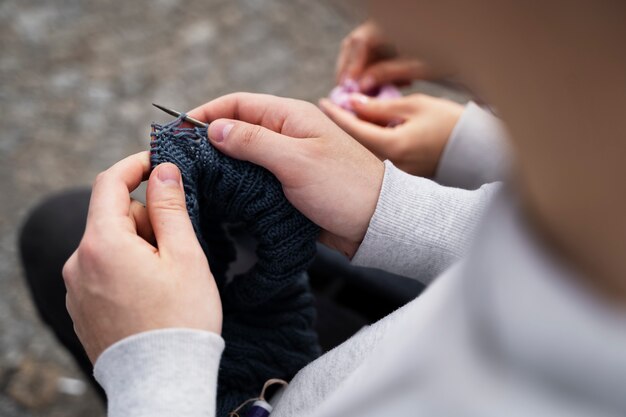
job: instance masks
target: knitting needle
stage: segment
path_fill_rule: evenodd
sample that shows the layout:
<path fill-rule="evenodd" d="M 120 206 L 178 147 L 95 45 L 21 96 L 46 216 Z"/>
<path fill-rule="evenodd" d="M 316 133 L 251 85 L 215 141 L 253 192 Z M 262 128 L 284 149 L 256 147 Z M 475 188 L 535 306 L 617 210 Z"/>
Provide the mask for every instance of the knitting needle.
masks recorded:
<path fill-rule="evenodd" d="M 183 120 L 192 124 L 198 127 L 204 128 L 208 128 L 209 124 L 205 123 L 193 118 L 186 115 L 184 115 Z M 179 112 L 165 107 L 154 103 L 152 103 L 153 106 L 161 110 L 166 113 L 176 117 L 179 117 L 183 114 Z"/>

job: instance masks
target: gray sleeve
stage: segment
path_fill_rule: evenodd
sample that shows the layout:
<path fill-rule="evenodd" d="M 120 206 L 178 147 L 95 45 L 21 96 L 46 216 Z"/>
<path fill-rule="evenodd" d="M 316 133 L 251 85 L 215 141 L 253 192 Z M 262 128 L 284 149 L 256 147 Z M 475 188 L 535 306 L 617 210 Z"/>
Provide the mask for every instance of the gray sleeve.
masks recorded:
<path fill-rule="evenodd" d="M 499 183 L 487 184 L 476 190 L 472 191 L 442 186 L 428 179 L 412 176 L 394 167 L 391 162 L 385 160 L 385 172 L 381 191 L 377 205 L 364 239 L 352 261 L 354 265 L 377 268 L 397 274 L 417 279 L 427 283 L 461 257 L 465 252 L 485 209 L 493 194 L 499 187 Z"/>
<path fill-rule="evenodd" d="M 142 333 L 125 338 L 105 350 L 98 359 L 94 367 L 94 376 L 106 392 L 108 405 L 107 417 L 169 417 L 173 416 L 190 417 L 215 417 L 217 377 L 221 355 L 224 348 L 224 341 L 219 335 L 206 331 L 187 329 L 162 329 Z"/>
<path fill-rule="evenodd" d="M 474 103 L 470 102 L 453 130 L 440 159 L 434 179 L 439 184 L 467 189 L 476 189 L 484 184 L 502 180 L 509 169 L 510 157 L 507 134 L 501 121 L 491 113 L 483 109 Z"/>

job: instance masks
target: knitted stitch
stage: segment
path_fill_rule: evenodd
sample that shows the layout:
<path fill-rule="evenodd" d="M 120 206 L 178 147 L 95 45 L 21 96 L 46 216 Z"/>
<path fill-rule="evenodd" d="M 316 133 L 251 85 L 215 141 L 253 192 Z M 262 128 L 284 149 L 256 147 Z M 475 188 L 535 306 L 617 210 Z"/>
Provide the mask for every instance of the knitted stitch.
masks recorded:
<path fill-rule="evenodd" d="M 163 162 L 173 162 L 181 171 L 185 191 L 187 208 L 195 231 L 208 259 L 220 292 L 224 317 L 222 335 L 227 344 L 219 367 L 217 416 L 225 416 L 240 403 L 249 398 L 257 396 L 264 382 L 270 378 L 290 379 L 300 369 L 320 354 L 317 336 L 313 329 L 314 309 L 306 271 L 315 255 L 315 242 L 319 229 L 291 205 L 284 196 L 281 184 L 269 171 L 251 163 L 230 158 L 215 149 L 208 141 L 206 128 L 181 128 L 182 116 L 166 125 L 152 124 L 151 158 L 152 168 Z M 236 257 L 234 246 L 225 233 L 224 224 L 241 223 L 257 241 L 257 263 L 248 271 L 227 282 L 226 273 L 228 266 Z"/>

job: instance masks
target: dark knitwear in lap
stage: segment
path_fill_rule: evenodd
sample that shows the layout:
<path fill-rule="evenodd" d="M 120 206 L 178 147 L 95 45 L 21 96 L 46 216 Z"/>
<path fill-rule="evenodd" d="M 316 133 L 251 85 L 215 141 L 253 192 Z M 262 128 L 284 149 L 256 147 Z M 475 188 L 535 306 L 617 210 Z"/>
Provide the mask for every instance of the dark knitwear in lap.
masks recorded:
<path fill-rule="evenodd" d="M 314 309 L 306 271 L 315 254 L 315 242 L 319 229 L 288 202 L 277 179 L 267 170 L 251 163 L 233 159 L 217 151 L 206 139 L 206 128 L 181 128 L 181 118 L 165 125 L 152 124 L 151 159 L 153 168 L 162 162 L 171 162 L 178 166 L 182 174 L 188 211 L 198 238 L 208 258 L 220 292 L 224 315 L 222 335 L 227 345 L 222 357 L 218 379 L 217 416 L 225 416 L 240 403 L 247 399 L 258 395 L 263 384 L 269 378 L 289 379 L 300 369 L 320 354 L 317 336 L 313 329 Z M 257 263 L 247 272 L 236 276 L 229 283 L 226 279 L 228 264 L 236 258 L 235 250 L 224 229 L 224 224 L 242 224 L 257 241 Z"/>

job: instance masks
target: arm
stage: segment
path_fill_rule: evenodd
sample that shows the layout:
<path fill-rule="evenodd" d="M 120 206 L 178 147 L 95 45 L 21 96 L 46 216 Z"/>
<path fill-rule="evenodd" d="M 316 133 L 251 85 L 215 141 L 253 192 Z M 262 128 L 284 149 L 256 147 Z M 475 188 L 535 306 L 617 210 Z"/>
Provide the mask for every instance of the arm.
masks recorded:
<path fill-rule="evenodd" d="M 130 199 L 130 194 L 150 172 L 149 154 L 145 152 L 126 158 L 99 175 L 93 187 L 85 233 L 77 250 L 64 266 L 63 274 L 67 291 L 66 304 L 77 334 L 95 368 L 95 377 L 106 391 L 110 417 L 211 416 L 215 414 L 216 383 L 220 358 L 224 345 L 221 337 L 222 315 L 220 298 L 207 261 L 194 232 L 186 209 L 184 192 L 179 170 L 173 164 L 161 164 L 150 173 L 146 194 L 146 207 Z"/>
<path fill-rule="evenodd" d="M 212 332 L 187 329 L 163 329 L 141 333 L 128 337 L 112 345 L 101 354 L 94 366 L 94 376 L 106 392 L 108 409 L 107 417 L 167 417 L 171 416 L 194 417 L 210 417 L 215 415 L 217 379 L 220 357 L 224 347 L 224 341 L 220 336 Z"/>
<path fill-rule="evenodd" d="M 381 100 L 355 94 L 351 99 L 351 105 L 358 118 L 327 100 L 320 100 L 320 108 L 343 129 L 382 159 L 389 159 L 397 167 L 413 175 L 432 178 L 443 185 L 469 189 L 475 189 L 486 183 L 500 180 L 508 167 L 509 159 L 505 131 L 499 119 L 471 102 L 464 107 L 452 101 L 421 94 L 413 94 L 396 99 Z"/>
<path fill-rule="evenodd" d="M 394 273 L 428 282 L 462 256 L 466 251 L 468 244 L 479 221 L 498 184 L 490 184 L 473 191 L 441 186 L 430 180 L 409 175 L 394 167 L 390 162 L 386 160 L 384 178 L 378 202 L 364 239 L 352 261 L 355 265 L 378 268 Z"/>
<path fill-rule="evenodd" d="M 502 180 L 508 168 L 510 157 L 506 139 L 507 135 L 499 119 L 474 103 L 470 101 L 456 124 L 444 149 L 438 165 L 434 180 L 443 185 L 469 189 L 475 189 L 486 183 Z"/>

